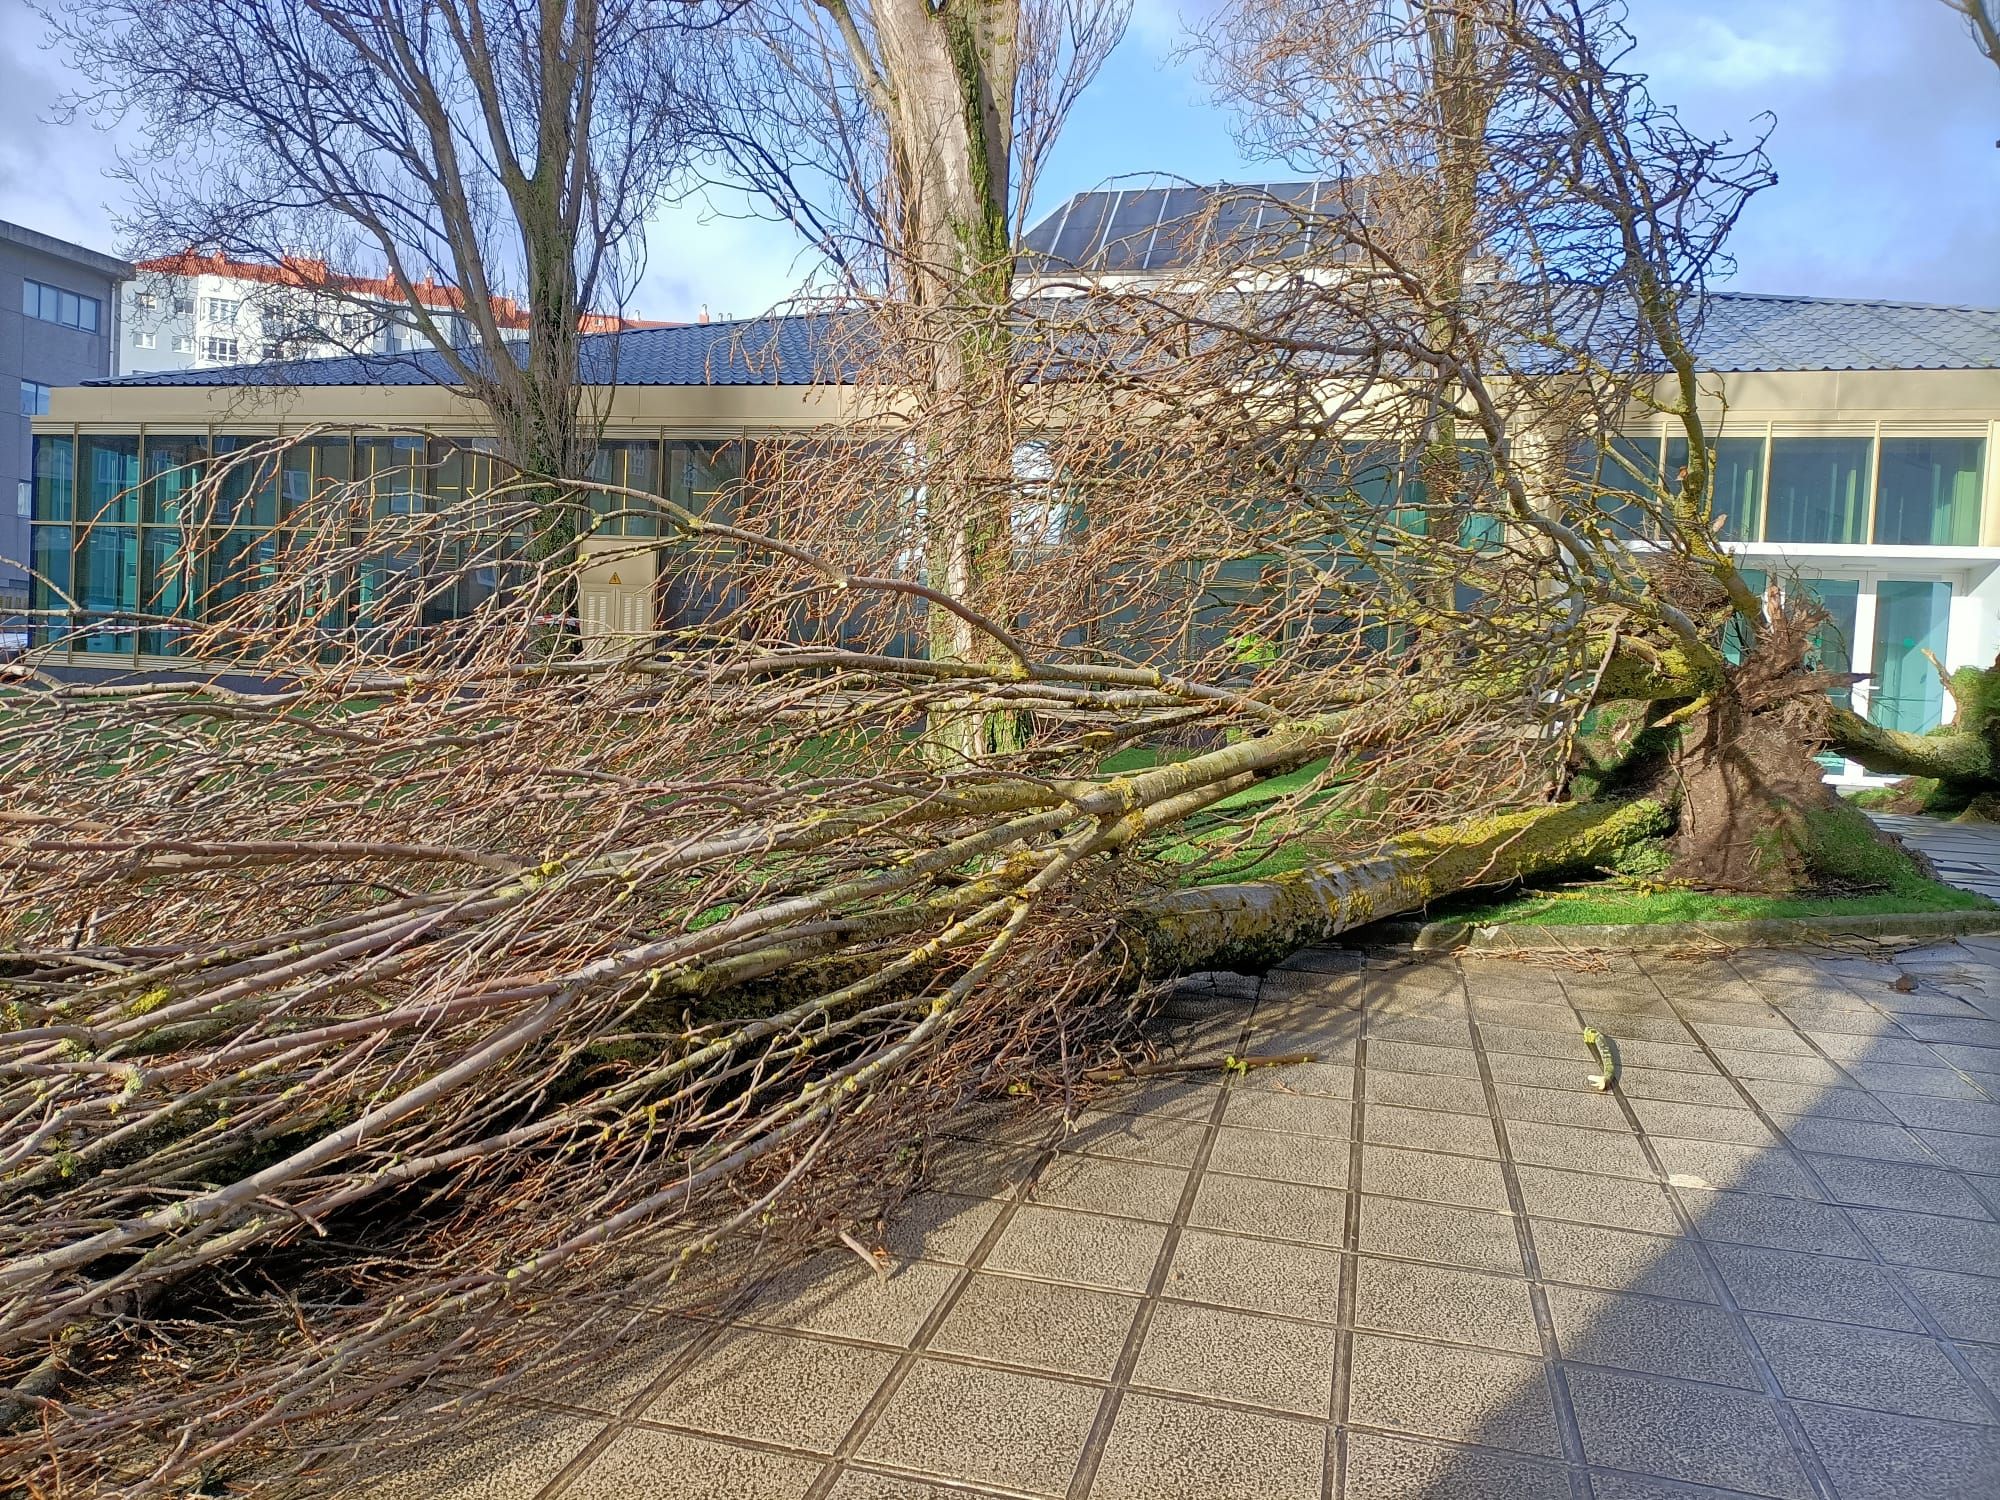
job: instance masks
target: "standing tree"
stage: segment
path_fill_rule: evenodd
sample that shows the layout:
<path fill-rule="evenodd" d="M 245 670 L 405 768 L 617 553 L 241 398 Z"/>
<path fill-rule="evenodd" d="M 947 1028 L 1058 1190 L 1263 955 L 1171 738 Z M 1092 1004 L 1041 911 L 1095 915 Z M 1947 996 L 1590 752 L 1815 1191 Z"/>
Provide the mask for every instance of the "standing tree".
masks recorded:
<path fill-rule="evenodd" d="M 490 414 L 500 457 L 520 473 L 563 482 L 585 474 L 596 440 L 584 393 L 612 372 L 584 367 L 585 309 L 622 303 L 638 269 L 642 230 L 683 164 L 685 134 L 670 79 L 695 11 L 652 0 L 219 0 L 80 0 L 41 11 L 88 85 L 68 107 L 139 123 L 138 143 L 123 167 L 133 195 L 126 228 L 141 256 L 206 251 L 264 260 L 289 272 L 288 291 L 336 302 L 353 296 L 328 268 L 368 261 L 379 267 L 452 379 Z M 537 554 L 566 556 L 577 524 L 569 504 L 550 504 L 534 530 Z M 470 342 L 437 313 L 437 282 L 452 290 Z M 503 314 L 509 297 L 526 303 L 525 332 Z"/>
<path fill-rule="evenodd" d="M 2000 67 L 2000 12 L 1994 9 L 1994 0 L 1942 0 L 1947 8 L 1960 15 L 1979 50 L 1990 60 Z"/>

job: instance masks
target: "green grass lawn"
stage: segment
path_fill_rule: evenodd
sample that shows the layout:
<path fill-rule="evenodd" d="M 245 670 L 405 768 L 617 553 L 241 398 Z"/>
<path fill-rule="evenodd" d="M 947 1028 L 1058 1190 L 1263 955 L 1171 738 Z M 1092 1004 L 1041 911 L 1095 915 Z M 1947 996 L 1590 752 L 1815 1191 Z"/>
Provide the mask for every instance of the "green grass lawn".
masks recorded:
<path fill-rule="evenodd" d="M 1719 894 L 1617 878 L 1575 886 L 1524 890 L 1508 895 L 1439 903 L 1428 911 L 1428 918 L 1480 925 L 1525 924 L 1556 926 L 1651 924 L 1671 922 L 1788 919 L 1838 919 L 1842 917 L 1978 910 L 1993 906 L 1985 897 L 1917 876 L 1887 890 L 1851 895 L 1768 897 Z"/>

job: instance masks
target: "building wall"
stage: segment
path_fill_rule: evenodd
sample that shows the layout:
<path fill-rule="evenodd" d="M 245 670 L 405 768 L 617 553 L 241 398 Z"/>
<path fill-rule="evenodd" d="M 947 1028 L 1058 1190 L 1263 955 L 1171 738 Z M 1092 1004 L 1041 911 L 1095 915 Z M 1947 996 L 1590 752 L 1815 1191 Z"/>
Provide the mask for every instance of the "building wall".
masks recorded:
<path fill-rule="evenodd" d="M 21 566 L 27 555 L 30 528 L 21 486 L 31 480 L 31 419 L 24 414 L 24 380 L 59 389 L 110 374 L 117 340 L 117 272 L 130 270 L 110 258 L 16 226 L 0 224 L 0 605 L 17 604 L 25 597 L 26 575 Z M 96 300 L 99 310 L 95 334 L 29 314 L 24 308 L 24 283 L 31 281 Z"/>

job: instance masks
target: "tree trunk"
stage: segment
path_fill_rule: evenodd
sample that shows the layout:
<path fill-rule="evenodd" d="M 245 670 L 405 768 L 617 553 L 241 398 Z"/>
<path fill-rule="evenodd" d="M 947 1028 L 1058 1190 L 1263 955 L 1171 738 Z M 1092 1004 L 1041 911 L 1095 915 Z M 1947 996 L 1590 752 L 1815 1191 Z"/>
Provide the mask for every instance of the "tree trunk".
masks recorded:
<path fill-rule="evenodd" d="M 1416 910 L 1455 892 L 1601 864 L 1633 844 L 1665 832 L 1672 818 L 1667 805 L 1657 799 L 1576 803 L 1482 818 L 1396 837 L 1374 855 L 1316 864 L 1258 881 L 1186 889 L 1155 898 L 1130 911 L 1125 922 L 1140 973 L 1155 978 L 1200 968 L 1265 966 L 1310 943 L 1321 942 L 1376 920 Z"/>
<path fill-rule="evenodd" d="M 1956 816 L 1977 804 L 1989 808 L 2000 795 L 2000 659 L 1991 668 L 1962 668 L 1947 679 L 1956 710 L 1953 723 L 1925 735 L 1893 730 L 1872 723 L 1848 709 L 1834 709 L 1828 720 L 1829 747 L 1875 773 L 1920 778 L 1937 783 L 1916 795 L 1923 811 Z"/>

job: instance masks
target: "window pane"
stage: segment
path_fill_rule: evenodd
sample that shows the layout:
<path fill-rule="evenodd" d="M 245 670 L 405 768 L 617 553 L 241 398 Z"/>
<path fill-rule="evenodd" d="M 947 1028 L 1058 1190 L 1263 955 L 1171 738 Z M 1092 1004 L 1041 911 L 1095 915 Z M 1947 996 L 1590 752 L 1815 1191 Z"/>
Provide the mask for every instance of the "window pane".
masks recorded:
<path fill-rule="evenodd" d="M 210 548 L 208 586 L 202 598 L 203 618 L 216 619 L 221 607 L 266 585 L 275 573 L 275 542 L 268 532 L 230 531 L 216 536 Z"/>
<path fill-rule="evenodd" d="M 1799 579 L 1799 587 L 1825 610 L 1828 618 L 1814 633 L 1806 664 L 1812 670 L 1844 674 L 1853 672 L 1853 648 L 1860 586 L 1858 580 L 1820 579 Z M 1828 696 L 1843 708 L 1851 706 L 1851 688 L 1840 687 L 1830 690 Z"/>
<path fill-rule="evenodd" d="M 74 516 L 74 440 L 67 436 L 37 436 L 34 440 L 35 495 L 34 512 L 36 519 L 44 521 L 68 521 Z"/>
<path fill-rule="evenodd" d="M 1726 659 L 1733 664 L 1740 664 L 1747 652 L 1748 636 L 1743 617 L 1733 611 L 1723 629 L 1722 648 Z M 1751 568 L 1739 568 L 1738 572 L 1748 588 L 1761 599 L 1767 586 L 1768 578 L 1763 570 Z"/>
<path fill-rule="evenodd" d="M 1927 651 L 1945 660 L 1951 585 L 1939 582 L 1891 580 L 1878 584 L 1872 695 L 1868 717 L 1885 728 L 1921 733 L 1936 727 L 1942 720 L 1944 689 Z"/>
<path fill-rule="evenodd" d="M 1978 544 L 1980 492 L 1984 466 L 1984 441 L 1977 438 L 1884 438 L 1881 446 L 1874 541 L 1884 544 L 1970 546 Z"/>
<path fill-rule="evenodd" d="M 143 519 L 149 523 L 179 524 L 189 519 L 187 512 L 192 502 L 191 493 L 200 482 L 207 453 L 205 438 L 198 436 L 148 436 L 145 441 Z"/>
<path fill-rule="evenodd" d="M 139 441 L 136 435 L 98 435 L 82 437 L 83 519 L 109 523 L 130 524 L 139 518 Z"/>
<path fill-rule="evenodd" d="M 1773 542 L 1857 544 L 1864 540 L 1865 497 L 1872 438 L 1782 438 L 1774 440 L 1771 456 L 1770 491 L 1765 540 Z"/>
<path fill-rule="evenodd" d="M 1711 521 L 1720 517 L 1723 523 L 1717 534 L 1726 541 L 1748 541 L 1756 539 L 1763 473 L 1764 439 L 1760 438 L 1719 438 L 1712 443 Z M 1670 483 L 1678 484 L 1686 464 L 1687 446 L 1686 438 L 1668 438 L 1666 453 L 1666 472 Z"/>
<path fill-rule="evenodd" d="M 1659 439 L 1652 436 L 1635 438 L 1616 436 L 1600 456 L 1597 468 L 1597 506 L 1601 519 L 1614 535 L 1629 538 L 1645 537 L 1657 529 L 1646 507 L 1655 500 L 1661 476 Z"/>
<path fill-rule="evenodd" d="M 37 525 L 32 528 L 30 551 L 30 609 L 68 611 L 73 589 L 71 550 L 72 533 L 68 526 Z M 68 632 L 67 622 L 57 620 L 37 622 L 34 639 L 39 643 L 55 639 Z"/>
<path fill-rule="evenodd" d="M 224 437 L 215 439 L 216 467 L 218 474 L 212 523 L 219 526 L 270 526 L 276 524 L 278 511 L 278 453 L 269 450 L 270 439 L 250 436 Z"/>
<path fill-rule="evenodd" d="M 140 609 L 145 614 L 189 618 L 198 576 L 198 559 L 183 533 L 178 528 L 151 527 L 143 532 Z M 169 627 L 141 631 L 139 650 L 147 654 L 176 654 L 182 633 Z"/>
<path fill-rule="evenodd" d="M 138 551 L 136 527 L 100 525 L 88 529 L 79 542 L 77 591 L 80 603 L 88 616 L 85 650 L 107 653 L 130 653 L 135 645 L 129 623 L 115 619 L 116 615 L 136 610 L 138 593 Z"/>
<path fill-rule="evenodd" d="M 94 333 L 98 331 L 100 322 L 100 303 L 95 299 L 82 296 L 79 300 L 80 317 L 77 325 L 88 332 Z"/>

